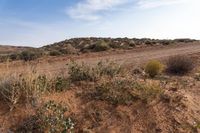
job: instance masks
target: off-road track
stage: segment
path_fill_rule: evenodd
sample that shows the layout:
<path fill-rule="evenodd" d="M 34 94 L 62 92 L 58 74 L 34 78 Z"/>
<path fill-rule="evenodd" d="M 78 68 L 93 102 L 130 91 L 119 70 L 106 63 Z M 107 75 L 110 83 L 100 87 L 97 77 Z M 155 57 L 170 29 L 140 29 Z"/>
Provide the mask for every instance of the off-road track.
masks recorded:
<path fill-rule="evenodd" d="M 171 56 L 180 55 L 187 55 L 187 56 L 196 54 L 200 53 L 200 43 L 192 43 L 188 44 L 182 44 L 166 46 L 162 46 L 143 48 L 137 48 L 132 50 L 118 51 L 114 51 L 95 53 L 89 53 L 78 56 L 70 57 L 64 57 L 52 59 L 47 59 L 50 65 L 48 71 L 50 70 L 55 71 L 61 69 L 65 69 L 66 65 L 69 60 L 74 60 L 77 62 L 83 62 L 89 65 L 91 65 L 95 64 L 100 61 L 104 61 L 106 60 L 113 61 L 120 64 L 127 65 L 136 65 L 134 66 L 140 65 L 147 62 L 148 61 L 154 59 L 166 59 Z M 46 71 L 46 68 L 42 68 L 46 65 L 41 64 L 39 67 L 39 70 L 44 71 Z"/>

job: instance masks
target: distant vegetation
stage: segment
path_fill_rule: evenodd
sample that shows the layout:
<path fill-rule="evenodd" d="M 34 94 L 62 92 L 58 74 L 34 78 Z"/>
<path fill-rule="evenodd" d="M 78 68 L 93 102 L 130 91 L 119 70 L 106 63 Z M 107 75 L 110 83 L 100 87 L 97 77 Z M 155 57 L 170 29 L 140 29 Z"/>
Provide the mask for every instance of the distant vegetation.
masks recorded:
<path fill-rule="evenodd" d="M 0 48 L 0 52 L 4 54 L 0 54 L 0 61 L 3 62 L 7 60 L 18 60 L 31 61 L 43 56 L 61 56 L 66 55 L 79 54 L 89 52 L 98 52 L 110 50 L 115 49 L 131 49 L 139 47 L 153 46 L 160 45 L 167 45 L 179 43 L 187 43 L 196 41 L 197 40 L 185 39 L 166 40 L 148 39 L 149 38 L 140 39 L 132 38 L 134 39 L 124 38 L 75 38 L 71 39 L 56 43 L 42 47 L 38 48 L 22 47 L 9 47 L 9 50 L 5 49 L 3 45 Z M 7 47 L 9 46 L 4 46 Z"/>

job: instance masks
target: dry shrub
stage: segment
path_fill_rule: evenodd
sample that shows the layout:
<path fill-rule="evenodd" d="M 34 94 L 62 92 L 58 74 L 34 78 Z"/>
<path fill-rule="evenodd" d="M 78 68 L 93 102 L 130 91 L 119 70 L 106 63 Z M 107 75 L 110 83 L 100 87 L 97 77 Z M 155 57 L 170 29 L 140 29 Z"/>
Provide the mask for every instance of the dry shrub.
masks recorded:
<path fill-rule="evenodd" d="M 80 66 L 78 63 L 74 62 L 70 62 L 68 68 L 69 79 L 73 82 L 76 81 L 96 81 L 102 77 L 103 76 L 108 76 L 113 77 L 121 72 L 122 69 L 121 66 L 118 65 L 112 62 L 103 62 L 101 61 L 96 65 L 92 67 L 89 66 L 83 63 Z"/>
<path fill-rule="evenodd" d="M 9 105 L 10 109 L 12 110 L 17 104 L 21 104 L 30 103 L 34 104 L 39 97 L 39 90 L 41 89 L 37 80 L 35 76 L 31 75 L 23 75 L 19 74 L 21 75 L 13 75 L 6 77 L 3 78 L 5 79 L 1 79 L 0 86 L 0 100 L 4 102 Z"/>
<path fill-rule="evenodd" d="M 128 104 L 132 102 L 133 101 L 141 101 L 147 103 L 151 101 L 157 97 L 162 92 L 160 87 L 156 85 L 148 84 L 143 84 L 133 80 L 125 79 L 113 79 L 110 81 L 108 81 L 100 83 L 95 87 L 95 91 L 91 93 L 89 93 L 90 98 L 93 99 L 106 101 L 110 103 L 115 105 L 122 104 Z"/>
<path fill-rule="evenodd" d="M 192 63 L 194 63 L 191 58 L 184 56 L 180 56 L 176 55 L 178 56 L 171 57 L 168 59 L 167 64 L 167 72 L 172 73 L 170 74 L 182 75 L 187 73 L 193 70 L 194 66 L 194 64 Z"/>
<path fill-rule="evenodd" d="M 106 62 L 100 61 L 95 68 L 97 73 L 98 73 L 99 76 L 103 76 L 106 75 L 112 77 L 116 76 L 118 74 L 121 72 L 122 68 L 121 66 L 113 62 L 109 62 L 109 61 Z"/>
<path fill-rule="evenodd" d="M 2 78 L 1 77 L 0 86 L 0 100 L 1 102 L 5 102 L 10 107 L 11 111 L 16 105 L 21 104 L 30 104 L 35 105 L 37 101 L 44 92 L 60 92 L 66 90 L 70 88 L 70 83 L 68 79 L 66 77 L 62 76 L 48 77 L 45 75 L 40 75 L 35 72 L 34 72 L 31 71 L 24 74 L 11 74 Z"/>
<path fill-rule="evenodd" d="M 90 67 L 86 65 L 83 63 L 80 65 L 78 63 L 74 62 L 70 62 L 68 65 L 68 70 L 69 78 L 72 82 L 81 81 L 91 81 L 95 80 L 95 75 L 93 75 L 93 74 Z"/>
<path fill-rule="evenodd" d="M 158 61 L 155 60 L 148 62 L 146 66 L 145 67 L 145 72 L 152 78 L 153 78 L 157 75 L 161 73 L 163 69 L 163 65 Z"/>

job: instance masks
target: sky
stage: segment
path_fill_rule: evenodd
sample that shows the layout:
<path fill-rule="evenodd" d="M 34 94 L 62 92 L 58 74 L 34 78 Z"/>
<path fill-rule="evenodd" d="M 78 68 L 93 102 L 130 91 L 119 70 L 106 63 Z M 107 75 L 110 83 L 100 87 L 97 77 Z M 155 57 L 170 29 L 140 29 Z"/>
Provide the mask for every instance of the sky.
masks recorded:
<path fill-rule="evenodd" d="M 27 46 L 38 47 L 67 39 L 78 37 L 112 37 L 147 38 L 164 39 L 185 38 L 200 39 L 200 0 L 0 0 L 0 44 L 5 45 Z"/>

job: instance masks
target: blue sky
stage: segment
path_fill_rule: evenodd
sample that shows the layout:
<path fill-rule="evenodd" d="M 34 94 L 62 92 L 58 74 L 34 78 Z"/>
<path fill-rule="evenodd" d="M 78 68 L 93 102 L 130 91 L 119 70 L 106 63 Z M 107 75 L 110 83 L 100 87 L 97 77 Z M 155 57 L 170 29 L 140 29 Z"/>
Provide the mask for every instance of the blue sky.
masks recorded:
<path fill-rule="evenodd" d="M 76 37 L 120 37 L 155 38 L 162 39 L 185 38 L 189 38 L 200 39 L 200 0 L 0 0 L 0 44 L 7 45 L 15 45 L 32 46 L 36 47 L 41 46 L 66 39 Z"/>

